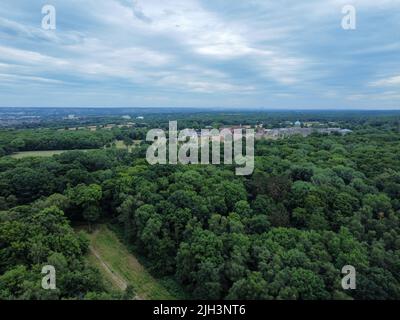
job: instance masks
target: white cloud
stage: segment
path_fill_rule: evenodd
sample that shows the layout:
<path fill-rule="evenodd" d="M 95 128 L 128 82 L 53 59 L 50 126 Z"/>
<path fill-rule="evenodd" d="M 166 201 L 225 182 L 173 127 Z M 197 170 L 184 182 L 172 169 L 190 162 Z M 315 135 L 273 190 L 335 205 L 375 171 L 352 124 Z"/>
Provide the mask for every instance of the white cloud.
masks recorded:
<path fill-rule="evenodd" d="M 369 84 L 372 86 L 379 87 L 396 86 L 400 86 L 400 75 L 395 75 L 397 76 L 393 76 L 375 81 Z"/>
<path fill-rule="evenodd" d="M 36 83 L 38 82 L 48 84 L 64 84 L 65 82 L 59 80 L 41 77 L 27 76 L 11 74 L 8 74 L 0 73 L 0 79 L 1 81 L 12 82 L 19 82 L 24 81 L 22 82 Z"/>
<path fill-rule="evenodd" d="M 141 89 L 142 99 L 154 92 L 195 95 L 209 94 L 214 96 L 228 94 L 252 95 L 262 104 L 278 91 L 277 97 L 286 98 L 288 91 L 295 102 L 296 96 L 316 99 L 335 100 L 346 100 L 350 86 L 355 99 L 369 99 L 357 94 L 375 86 L 374 92 L 399 85 L 400 76 L 383 77 L 373 81 L 368 75 L 380 74 L 398 67 L 395 61 L 391 61 L 390 70 L 384 58 L 368 63 L 368 56 L 389 56 L 398 51 L 397 38 L 393 32 L 381 37 L 382 21 L 375 22 L 378 36 L 371 37 L 365 30 L 370 15 L 382 10 L 394 19 L 398 15 L 399 1 L 354 0 L 350 2 L 360 9 L 360 26 L 355 33 L 340 33 L 341 8 L 348 0 L 271 1 L 257 0 L 233 2 L 190 0 L 86 0 L 84 6 L 80 0 L 71 0 L 57 4 L 58 24 L 55 33 L 40 29 L 40 9 L 37 13 L 38 22 L 32 15 L 32 2 L 17 5 L 11 0 L 3 0 L 16 12 L 0 8 L 0 74 L 0 84 L 13 82 L 22 86 L 31 80 L 43 85 L 56 83 L 45 80 L 66 81 L 80 86 L 81 90 L 108 89 L 116 95 L 124 96 L 130 88 L 138 95 Z M 333 89 L 337 95 L 333 97 L 326 93 Z M 395 97 L 387 93 L 385 97 Z"/>
<path fill-rule="evenodd" d="M 291 84 L 301 79 L 307 66 L 307 59 L 290 52 L 283 47 L 262 42 L 272 39 L 276 39 L 285 34 L 290 29 L 274 25 L 264 30 L 262 34 L 256 25 L 252 26 L 246 22 L 225 21 L 222 16 L 207 10 L 203 7 L 200 1 L 192 0 L 177 0 L 172 3 L 158 0 L 148 0 L 139 2 L 135 0 L 132 6 L 129 1 L 115 1 L 111 3 L 107 2 L 105 6 L 100 8 L 96 13 L 101 20 L 111 25 L 116 29 L 139 35 L 143 34 L 147 36 L 171 38 L 185 51 L 195 57 L 207 58 L 212 61 L 240 59 L 250 63 L 254 71 L 259 71 L 261 76 L 278 83 Z M 134 15 L 132 9 L 140 5 L 142 14 L 149 19 L 151 23 L 144 23 Z M 112 16 L 108 15 L 110 11 L 114 13 Z"/>

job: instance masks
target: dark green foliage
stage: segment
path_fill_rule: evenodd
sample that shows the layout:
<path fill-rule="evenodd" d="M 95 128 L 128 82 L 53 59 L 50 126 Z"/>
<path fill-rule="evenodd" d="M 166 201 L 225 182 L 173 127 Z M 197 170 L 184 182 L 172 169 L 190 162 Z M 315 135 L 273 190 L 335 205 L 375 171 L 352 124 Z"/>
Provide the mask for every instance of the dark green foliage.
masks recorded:
<path fill-rule="evenodd" d="M 0 298 L 45 299 L 71 298 L 104 299 L 111 297 L 100 286 L 95 272 L 84 265 L 82 258 L 88 248 L 85 240 L 73 233 L 64 215 L 73 222 L 84 220 L 92 224 L 102 218 L 121 225 L 124 239 L 145 257 L 154 274 L 174 276 L 193 297 L 201 299 L 400 299 L 400 135 L 395 129 L 395 122 L 387 117 L 345 117 L 341 120 L 329 113 L 314 116 L 342 123 L 356 131 L 352 134 L 327 136 L 314 134 L 306 138 L 295 137 L 274 141 L 258 141 L 256 147 L 255 172 L 249 177 L 236 177 L 232 166 L 149 166 L 144 159 L 146 145 L 135 148 L 133 153 L 115 149 L 86 152 L 73 151 L 47 159 L 20 159 L 0 158 Z M 42 292 L 38 286 L 41 265 L 50 261 L 66 272 L 60 279 L 60 290 L 53 292 Z M 0 156 L 14 149 L 35 150 L 39 133 L 22 132 L 16 136 L 5 132 Z M 82 136 L 81 148 L 90 140 L 90 146 L 111 143 L 116 137 L 128 143 L 146 133 L 144 129 L 139 132 L 114 132 Z M 210 125 L 242 123 L 244 117 L 216 116 L 210 120 L 207 116 L 194 115 L 179 126 L 199 128 Z M 357 270 L 357 290 L 344 291 L 341 286 L 341 268 L 352 264 Z M 277 113 L 265 126 L 277 127 L 286 117 Z M 248 115 L 249 123 L 263 122 L 261 115 Z M 154 126 L 166 127 L 165 120 L 155 117 Z M 65 142 L 77 137 L 72 134 L 66 134 Z M 125 299 L 134 294 L 128 290 Z M 64 139 L 60 133 L 57 144 Z M 298 119 L 307 115 L 297 114 Z"/>
<path fill-rule="evenodd" d="M 83 298 L 87 292 L 105 292 L 98 271 L 92 269 L 85 264 L 83 256 L 88 251 L 88 241 L 81 235 L 75 234 L 61 210 L 54 206 L 43 209 L 32 207 L 17 207 L 7 212 L 3 212 L 0 217 L 0 299 L 54 299 Z M 41 270 L 44 265 L 53 265 L 56 270 L 56 290 L 44 290 L 41 286 L 42 275 Z"/>

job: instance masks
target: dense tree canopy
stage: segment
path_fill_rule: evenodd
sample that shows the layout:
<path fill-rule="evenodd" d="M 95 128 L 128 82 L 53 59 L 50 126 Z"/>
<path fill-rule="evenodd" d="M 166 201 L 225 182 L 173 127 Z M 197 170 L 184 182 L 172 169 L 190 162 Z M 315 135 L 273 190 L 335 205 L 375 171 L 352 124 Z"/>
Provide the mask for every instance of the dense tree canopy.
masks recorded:
<path fill-rule="evenodd" d="M 136 148 L 131 153 L 113 148 L 86 152 L 73 151 L 49 158 L 13 159 L 4 155 L 10 150 L 30 150 L 33 137 L 21 133 L 10 141 L 9 133 L 5 134 L 3 152 L 0 162 L 0 298 L 99 298 L 104 291 L 95 271 L 86 266 L 82 258 L 87 250 L 87 243 L 83 237 L 73 232 L 69 223 L 106 221 L 120 227 L 124 240 L 148 261 L 149 269 L 159 275 L 173 276 L 192 297 L 202 299 L 400 299 L 400 134 L 395 130 L 396 124 L 384 119 L 370 119 L 351 123 L 355 132 L 347 136 L 314 134 L 306 138 L 294 136 L 286 139 L 258 141 L 256 145 L 255 171 L 251 176 L 237 177 L 232 166 L 170 165 L 148 165 L 144 158 L 146 144 Z M 40 291 L 36 285 L 40 278 L 40 266 L 48 261 L 65 271 L 57 291 L 49 293 Z M 357 290 L 343 290 L 341 286 L 342 268 L 345 264 L 355 266 L 357 273 Z M 93 144 L 84 147 L 98 147 L 114 139 L 113 133 L 109 139 L 107 134 L 96 135 Z M 198 125 L 211 123 L 196 120 Z M 124 137 L 129 144 L 132 138 Z"/>

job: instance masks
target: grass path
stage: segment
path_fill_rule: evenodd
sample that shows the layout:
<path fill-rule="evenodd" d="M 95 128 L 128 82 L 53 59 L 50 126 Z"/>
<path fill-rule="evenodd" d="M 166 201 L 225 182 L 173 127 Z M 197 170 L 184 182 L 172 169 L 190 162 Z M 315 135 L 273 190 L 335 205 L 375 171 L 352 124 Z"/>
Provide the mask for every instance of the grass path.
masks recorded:
<path fill-rule="evenodd" d="M 152 277 L 140 263 L 127 249 L 120 241 L 116 235 L 104 225 L 100 225 L 93 233 L 89 234 L 90 242 L 90 253 L 88 260 L 98 268 L 107 281 L 114 289 L 125 290 L 128 284 L 132 285 L 137 295 L 136 299 L 151 300 L 171 300 L 176 299 L 153 277 Z"/>
<path fill-rule="evenodd" d="M 89 247 L 90 251 L 90 254 L 94 256 L 103 272 L 101 274 L 105 275 L 108 281 L 111 282 L 113 287 L 122 291 L 123 291 L 127 288 L 128 284 L 119 274 L 114 273 L 112 269 L 110 268 L 97 251 L 97 250 L 91 246 Z"/>

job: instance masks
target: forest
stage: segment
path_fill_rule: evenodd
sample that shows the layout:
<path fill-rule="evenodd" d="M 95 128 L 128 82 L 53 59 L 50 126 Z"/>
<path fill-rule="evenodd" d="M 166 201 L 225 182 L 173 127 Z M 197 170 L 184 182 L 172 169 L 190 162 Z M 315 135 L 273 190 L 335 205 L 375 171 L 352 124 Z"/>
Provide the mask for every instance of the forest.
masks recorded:
<path fill-rule="evenodd" d="M 122 294 L 108 289 L 98 270 L 87 264 L 88 240 L 83 232 L 76 232 L 76 225 L 85 224 L 91 230 L 99 223 L 107 223 L 119 232 L 122 240 L 139 256 L 143 258 L 151 274 L 173 278 L 186 294 L 188 299 L 296 299 L 305 300 L 346 299 L 400 299 L 400 146 L 399 115 L 343 113 L 295 114 L 296 119 L 315 121 L 334 121 L 353 130 L 348 136 L 315 134 L 308 137 L 293 136 L 285 139 L 256 141 L 255 150 L 255 170 L 251 176 L 235 176 L 235 167 L 227 165 L 148 165 L 145 156 L 148 144 L 144 141 L 131 151 L 111 147 L 114 140 L 143 140 L 147 128 L 166 127 L 167 121 L 175 116 L 183 127 L 198 127 L 240 123 L 264 123 L 265 127 L 275 127 L 293 115 L 288 112 L 274 115 L 246 114 L 237 115 L 209 114 L 154 115 L 146 119 L 146 126 L 106 131 L 59 131 L 56 123 L 43 128 L 9 128 L 0 130 L 0 299 L 129 299 L 135 287 Z M 46 291 L 41 288 L 41 267 L 46 264 L 54 265 L 58 271 L 57 290 Z M 16 159 L 9 157 L 14 151 L 92 149 L 84 151 L 74 150 L 50 157 L 31 157 Z M 341 268 L 351 264 L 357 271 L 357 290 L 343 290 Z"/>

